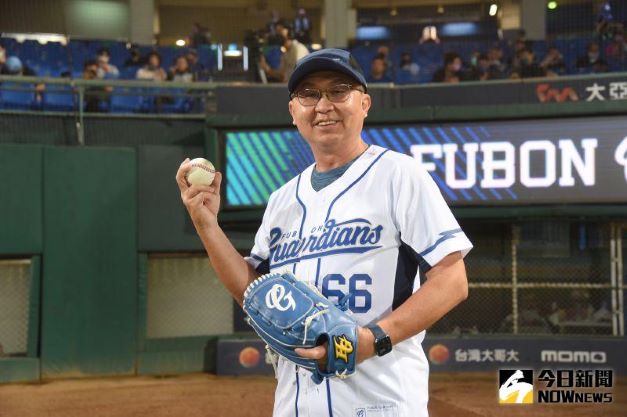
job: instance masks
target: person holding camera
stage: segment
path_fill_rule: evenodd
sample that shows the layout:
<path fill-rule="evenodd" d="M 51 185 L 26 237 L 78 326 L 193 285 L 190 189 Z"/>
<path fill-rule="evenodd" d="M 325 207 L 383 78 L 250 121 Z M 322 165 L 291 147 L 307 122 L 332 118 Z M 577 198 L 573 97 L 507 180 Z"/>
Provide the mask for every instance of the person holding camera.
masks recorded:
<path fill-rule="evenodd" d="M 281 37 L 282 43 L 281 47 L 282 53 L 279 67 L 275 69 L 268 64 L 263 55 L 260 56 L 259 66 L 265 73 L 267 78 L 277 82 L 287 82 L 295 68 L 297 61 L 310 53 L 307 47 L 295 39 L 292 28 L 284 22 L 276 23 L 277 34 Z"/>

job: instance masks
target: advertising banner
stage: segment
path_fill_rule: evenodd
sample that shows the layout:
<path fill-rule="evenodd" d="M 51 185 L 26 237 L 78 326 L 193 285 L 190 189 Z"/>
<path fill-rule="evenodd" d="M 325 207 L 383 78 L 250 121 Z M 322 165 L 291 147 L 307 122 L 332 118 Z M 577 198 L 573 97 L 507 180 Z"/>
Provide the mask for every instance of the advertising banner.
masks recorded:
<path fill-rule="evenodd" d="M 627 118 L 618 116 L 602 117 L 437 124 L 395 125 L 365 128 L 361 135 L 366 142 L 408 155 L 431 174 L 449 204 L 460 206 L 586 203 L 627 203 Z M 226 201 L 229 206 L 264 206 L 270 194 L 314 162 L 309 146 L 294 128 L 293 129 L 232 131 L 226 132 Z"/>

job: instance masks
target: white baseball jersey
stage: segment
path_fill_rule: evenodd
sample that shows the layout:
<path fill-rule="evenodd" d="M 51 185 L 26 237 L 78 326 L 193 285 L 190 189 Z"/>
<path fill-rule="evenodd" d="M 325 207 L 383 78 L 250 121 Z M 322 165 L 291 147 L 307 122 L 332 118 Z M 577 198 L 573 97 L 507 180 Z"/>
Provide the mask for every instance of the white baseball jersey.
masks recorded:
<path fill-rule="evenodd" d="M 311 186 L 312 165 L 271 195 L 250 256 L 245 259 L 261 273 L 289 270 L 300 279 L 314 283 L 326 297 L 335 302 L 345 294 L 350 294 L 349 307 L 360 326 L 377 322 L 403 303 L 420 286 L 419 271 L 425 272 L 448 254 L 459 251 L 465 256 L 472 246 L 455 219 L 430 175 L 409 156 L 372 145 L 336 181 L 317 192 Z M 312 383 L 309 371 L 297 368 L 293 363 L 281 358 L 277 370 L 278 385 L 275 396 L 274 417 L 414 417 L 427 416 L 428 385 L 428 363 L 421 345 L 425 331 L 394 346 L 390 353 L 382 357 L 373 357 L 357 365 L 355 374 L 346 379 L 326 379 L 320 386 Z"/>

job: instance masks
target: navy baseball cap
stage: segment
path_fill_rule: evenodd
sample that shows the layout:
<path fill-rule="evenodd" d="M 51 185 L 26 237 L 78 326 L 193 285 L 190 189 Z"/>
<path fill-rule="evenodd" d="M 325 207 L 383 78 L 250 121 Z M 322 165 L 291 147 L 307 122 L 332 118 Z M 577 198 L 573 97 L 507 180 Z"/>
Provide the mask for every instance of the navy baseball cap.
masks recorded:
<path fill-rule="evenodd" d="M 353 78 L 367 89 L 367 85 L 365 77 L 361 68 L 355 58 L 348 51 L 334 48 L 328 48 L 319 50 L 307 55 L 299 60 L 296 64 L 295 68 L 288 82 L 288 89 L 291 94 L 301 81 L 308 75 L 315 72 L 324 71 L 336 71 L 347 75 Z"/>

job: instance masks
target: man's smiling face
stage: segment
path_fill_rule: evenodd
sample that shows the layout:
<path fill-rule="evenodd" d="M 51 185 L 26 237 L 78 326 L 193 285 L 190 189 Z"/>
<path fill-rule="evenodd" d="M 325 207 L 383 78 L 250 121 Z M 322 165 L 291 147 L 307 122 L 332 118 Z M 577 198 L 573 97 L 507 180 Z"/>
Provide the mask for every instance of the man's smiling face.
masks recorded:
<path fill-rule="evenodd" d="M 323 71 L 310 74 L 302 80 L 294 91 L 297 94 L 307 89 L 316 89 L 323 92 L 321 98 L 315 105 L 307 106 L 302 104 L 296 96 L 289 101 L 289 110 L 300 133 L 312 147 L 332 147 L 344 142 L 359 141 L 364 121 L 371 104 L 370 96 L 363 92 L 363 87 L 354 79 L 341 73 L 333 71 Z M 340 85 L 352 85 L 345 102 L 334 102 L 330 100 L 327 94 L 333 94 L 334 88 Z"/>

